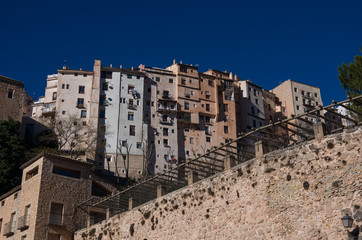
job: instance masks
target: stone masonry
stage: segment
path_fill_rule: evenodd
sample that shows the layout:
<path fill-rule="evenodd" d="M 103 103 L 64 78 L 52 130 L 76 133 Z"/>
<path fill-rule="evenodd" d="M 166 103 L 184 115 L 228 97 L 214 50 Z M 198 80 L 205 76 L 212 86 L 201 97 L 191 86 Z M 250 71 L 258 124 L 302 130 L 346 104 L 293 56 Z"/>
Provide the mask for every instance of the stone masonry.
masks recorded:
<path fill-rule="evenodd" d="M 326 137 L 319 143 L 315 140 L 267 154 L 260 158 L 256 158 L 209 178 L 154 200 L 127 212 L 115 216 L 96 225 L 77 231 L 74 236 L 75 240 L 95 239 L 99 240 L 118 239 L 258 239 L 304 239 L 347 239 L 347 235 L 340 218 L 348 212 L 355 220 L 354 224 L 362 225 L 362 163 L 361 150 L 362 126 Z"/>

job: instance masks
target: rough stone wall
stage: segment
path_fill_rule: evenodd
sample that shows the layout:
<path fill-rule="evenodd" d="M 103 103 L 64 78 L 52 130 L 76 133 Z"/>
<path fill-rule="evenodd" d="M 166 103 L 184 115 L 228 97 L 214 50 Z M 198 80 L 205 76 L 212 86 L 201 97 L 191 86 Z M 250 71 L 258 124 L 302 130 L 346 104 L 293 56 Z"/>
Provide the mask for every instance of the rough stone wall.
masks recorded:
<path fill-rule="evenodd" d="M 25 90 L 20 86 L 13 84 L 1 81 L 0 82 L 0 120 L 7 120 L 9 116 L 13 119 L 21 122 L 23 115 L 23 108 L 26 104 L 26 98 L 27 96 Z M 13 89 L 13 94 L 12 98 L 8 98 L 8 95 L 9 89 Z M 14 81 L 16 80 L 11 80 Z"/>
<path fill-rule="evenodd" d="M 362 164 L 361 149 L 362 127 L 329 136 L 320 143 L 312 141 L 286 149 L 267 154 L 263 158 L 254 159 L 215 176 L 169 194 L 134 209 L 111 218 L 87 229 L 83 229 L 75 233 L 74 240 L 95 239 L 248 239 L 304 239 L 348 239 L 340 219 L 347 212 L 355 218 L 355 223 L 362 225 Z"/>

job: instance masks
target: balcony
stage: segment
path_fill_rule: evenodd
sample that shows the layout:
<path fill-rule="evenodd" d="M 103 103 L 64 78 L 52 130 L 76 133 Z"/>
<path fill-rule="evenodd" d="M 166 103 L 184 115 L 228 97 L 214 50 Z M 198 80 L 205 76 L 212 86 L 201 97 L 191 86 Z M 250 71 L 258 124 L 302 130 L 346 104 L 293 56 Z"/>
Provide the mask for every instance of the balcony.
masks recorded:
<path fill-rule="evenodd" d="M 205 130 L 205 135 L 207 135 L 211 136 L 212 134 L 213 133 L 209 130 Z"/>
<path fill-rule="evenodd" d="M 15 231 L 15 221 L 10 221 L 12 222 L 9 222 L 5 224 L 4 223 L 4 227 L 3 236 L 4 236 L 8 237 L 13 235 Z"/>
<path fill-rule="evenodd" d="M 175 102 L 177 101 L 168 94 L 163 94 L 159 100 L 160 101 L 162 101 Z"/>
<path fill-rule="evenodd" d="M 160 123 L 164 125 L 173 125 L 173 121 L 170 121 L 160 120 Z"/>
<path fill-rule="evenodd" d="M 174 107 L 175 108 L 171 108 L 167 106 L 168 107 L 163 106 L 159 106 L 161 107 L 158 107 L 157 112 L 176 112 L 176 108 Z"/>
<path fill-rule="evenodd" d="M 25 215 L 21 217 L 19 217 L 18 221 L 18 225 L 17 229 L 20 230 L 24 230 L 28 228 L 29 228 L 29 223 L 30 215 Z"/>
<path fill-rule="evenodd" d="M 134 105 L 128 105 L 128 109 L 132 110 L 136 110 L 136 106 Z"/>
<path fill-rule="evenodd" d="M 49 221 L 48 225 L 57 226 L 64 226 L 63 219 L 63 215 L 61 214 L 50 213 L 49 217 Z"/>
<path fill-rule="evenodd" d="M 78 104 L 77 103 L 76 108 L 82 109 L 86 109 L 85 108 L 84 104 Z"/>

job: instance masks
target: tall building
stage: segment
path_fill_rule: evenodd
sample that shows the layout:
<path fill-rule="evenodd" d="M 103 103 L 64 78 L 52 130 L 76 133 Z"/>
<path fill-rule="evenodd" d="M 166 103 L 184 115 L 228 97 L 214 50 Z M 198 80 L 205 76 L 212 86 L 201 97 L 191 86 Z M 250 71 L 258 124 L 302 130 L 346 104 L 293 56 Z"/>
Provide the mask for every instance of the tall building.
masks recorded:
<path fill-rule="evenodd" d="M 13 119 L 21 122 L 23 116 L 31 116 L 31 108 L 30 106 L 33 100 L 26 92 L 23 87 L 23 83 L 7 77 L 0 75 L 0 120 L 7 120 L 9 117 Z"/>

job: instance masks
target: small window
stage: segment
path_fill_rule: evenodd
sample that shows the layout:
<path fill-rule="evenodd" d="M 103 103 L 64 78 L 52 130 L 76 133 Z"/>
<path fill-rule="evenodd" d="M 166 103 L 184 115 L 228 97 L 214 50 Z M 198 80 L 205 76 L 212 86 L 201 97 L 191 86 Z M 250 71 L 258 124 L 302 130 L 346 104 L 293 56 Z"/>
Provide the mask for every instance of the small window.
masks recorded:
<path fill-rule="evenodd" d="M 128 112 L 128 120 L 130 121 L 134 121 L 134 113 L 132 112 Z"/>
<path fill-rule="evenodd" d="M 294 88 L 294 92 L 298 92 L 298 89 L 296 88 Z"/>
<path fill-rule="evenodd" d="M 187 102 L 185 102 L 184 105 L 185 110 L 189 110 L 189 103 Z"/>
<path fill-rule="evenodd" d="M 128 79 L 132 79 L 132 75 L 128 74 L 127 77 Z"/>
<path fill-rule="evenodd" d="M 186 84 L 186 79 L 182 78 L 181 80 L 181 84 L 184 85 Z"/>
<path fill-rule="evenodd" d="M 54 92 L 52 96 L 52 100 L 56 100 L 57 98 L 57 92 Z"/>
<path fill-rule="evenodd" d="M 39 167 L 37 166 L 35 167 L 26 173 L 26 177 L 25 180 L 27 180 L 33 177 L 38 174 L 38 171 Z"/>
<path fill-rule="evenodd" d="M 163 139 L 163 142 L 164 146 L 168 146 L 168 139 Z"/>
<path fill-rule="evenodd" d="M 4 206 L 5 202 L 5 201 L 4 199 L 1 203 L 1 206 Z"/>
<path fill-rule="evenodd" d="M 206 104 L 206 111 L 210 111 L 210 104 Z"/>
<path fill-rule="evenodd" d="M 15 193 L 14 196 L 14 200 L 17 199 L 18 195 L 18 193 Z"/>
<path fill-rule="evenodd" d="M 206 137 L 206 142 L 211 142 L 211 138 L 210 137 Z"/>
<path fill-rule="evenodd" d="M 8 98 L 12 99 L 13 98 L 13 94 L 14 90 L 10 89 L 8 91 Z M 54 100 L 54 99 L 53 98 L 53 100 Z"/>
<path fill-rule="evenodd" d="M 84 107 L 84 98 L 78 98 L 77 101 L 77 107 Z"/>
<path fill-rule="evenodd" d="M 299 100 L 298 96 L 295 97 L 296 101 L 300 101 Z"/>
<path fill-rule="evenodd" d="M 173 83 L 173 79 L 171 78 L 169 78 L 169 83 Z"/>
<path fill-rule="evenodd" d="M 87 111 L 85 110 L 81 110 L 81 118 L 86 118 L 87 116 Z"/>
<path fill-rule="evenodd" d="M 257 99 L 255 99 L 255 103 L 258 105 L 259 104 L 259 100 Z"/>
<path fill-rule="evenodd" d="M 319 95 L 316 93 L 314 93 L 314 97 L 317 97 Z"/>
<path fill-rule="evenodd" d="M 69 177 L 74 178 L 80 179 L 80 176 L 81 172 L 76 170 L 70 169 L 65 168 L 57 166 L 53 166 L 53 174 L 55 174 Z"/>
<path fill-rule="evenodd" d="M 256 128 L 256 120 L 253 120 L 253 127 Z"/>
<path fill-rule="evenodd" d="M 224 132 L 225 134 L 228 133 L 228 126 L 224 126 Z"/>
<path fill-rule="evenodd" d="M 137 146 L 136 144 L 137 148 L 137 149 L 141 149 L 142 147 L 142 143 L 141 142 L 137 142 Z"/>
<path fill-rule="evenodd" d="M 298 104 L 296 107 L 297 110 L 300 110 L 300 106 Z"/>
<path fill-rule="evenodd" d="M 65 89 L 65 84 L 62 84 L 62 89 Z"/>
<path fill-rule="evenodd" d="M 69 84 L 66 84 L 66 89 L 69 89 Z"/>
<path fill-rule="evenodd" d="M 160 82 L 160 77 L 156 77 L 156 81 L 159 82 Z"/>
<path fill-rule="evenodd" d="M 78 76 L 78 73 L 74 73 L 74 76 Z"/>
<path fill-rule="evenodd" d="M 168 128 L 163 128 L 163 136 L 168 136 L 169 135 L 168 132 Z"/>
<path fill-rule="evenodd" d="M 228 112 L 228 104 L 224 104 L 224 111 L 227 112 Z"/>
<path fill-rule="evenodd" d="M 85 92 L 85 86 L 79 86 L 79 94 L 84 94 Z"/>
<path fill-rule="evenodd" d="M 108 91 L 108 82 L 104 82 L 102 85 L 102 89 L 106 91 L 107 89 Z"/>
<path fill-rule="evenodd" d="M 303 91 L 301 92 L 304 97 L 305 93 L 305 92 Z"/>
<path fill-rule="evenodd" d="M 190 144 L 194 144 L 194 138 L 190 137 Z"/>
<path fill-rule="evenodd" d="M 65 115 L 66 113 L 66 111 L 62 111 L 62 115 Z"/>
<path fill-rule="evenodd" d="M 130 125 L 130 129 L 129 134 L 131 136 L 135 136 L 135 126 L 134 125 Z"/>

